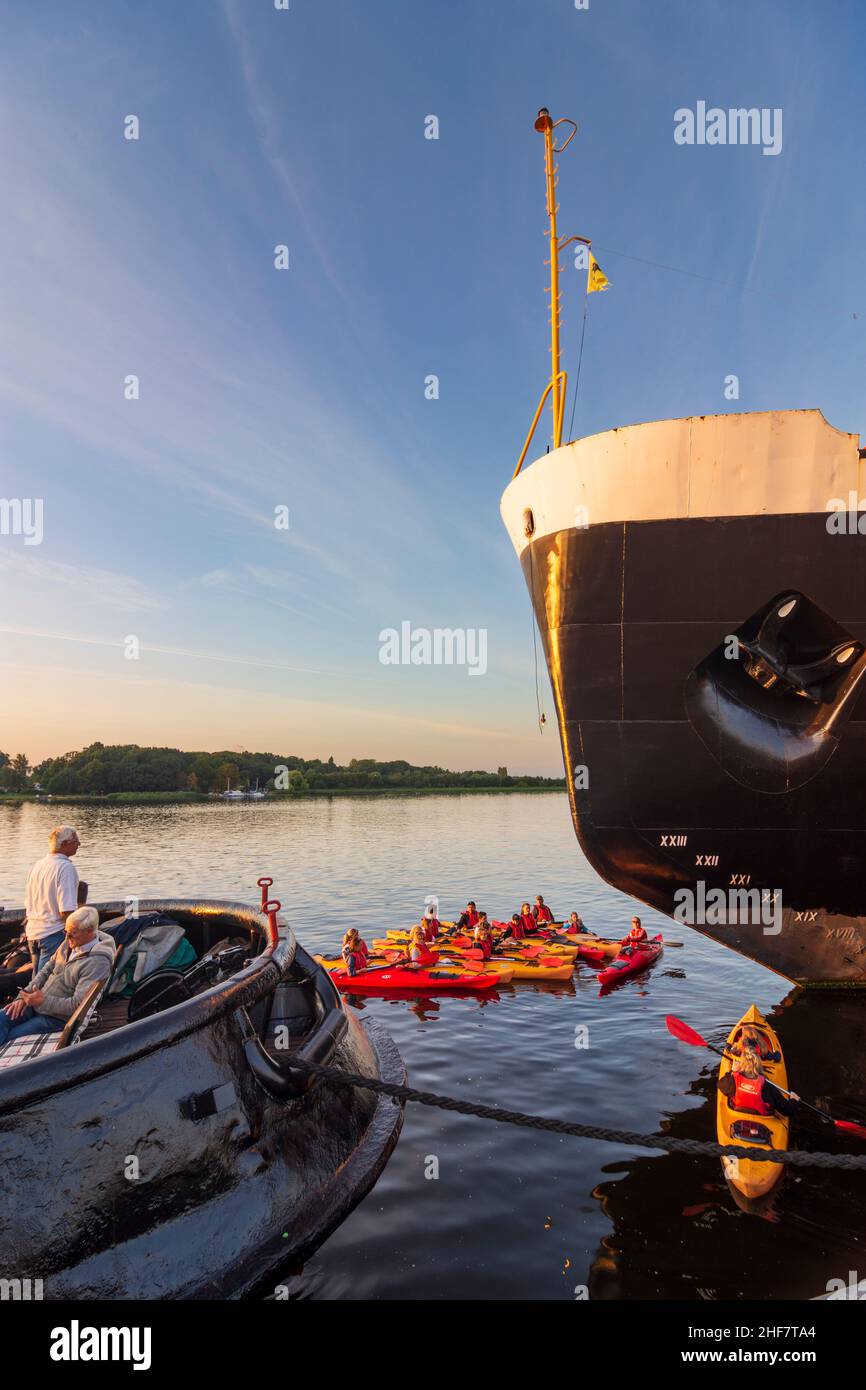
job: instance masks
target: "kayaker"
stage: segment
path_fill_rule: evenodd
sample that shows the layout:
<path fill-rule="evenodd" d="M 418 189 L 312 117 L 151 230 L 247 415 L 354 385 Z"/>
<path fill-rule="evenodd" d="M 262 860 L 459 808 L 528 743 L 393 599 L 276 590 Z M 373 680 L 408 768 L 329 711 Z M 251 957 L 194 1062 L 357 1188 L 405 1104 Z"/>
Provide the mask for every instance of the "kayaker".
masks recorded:
<path fill-rule="evenodd" d="M 536 898 L 535 905 L 532 910 L 532 914 L 537 924 L 542 926 L 554 922 L 554 915 L 550 908 L 545 904 L 543 896 L 539 894 Z"/>
<path fill-rule="evenodd" d="M 475 947 L 481 950 L 485 960 L 490 959 L 493 953 L 493 938 L 492 929 L 487 918 L 486 912 L 480 912 L 479 921 L 474 928 L 473 939 Z"/>
<path fill-rule="evenodd" d="M 357 929 L 351 927 L 345 934 L 343 939 L 341 953 L 346 965 L 348 974 L 352 976 L 367 968 L 369 954 L 368 947 L 361 937 Z"/>
<path fill-rule="evenodd" d="M 566 933 L 574 935 L 588 932 L 579 914 L 574 910 L 570 915 L 567 927 L 566 926 Z"/>
<path fill-rule="evenodd" d="M 531 910 L 529 902 L 522 903 L 520 914 L 524 929 L 524 933 L 528 935 L 536 933 L 538 929 L 538 924 Z"/>
<path fill-rule="evenodd" d="M 799 1096 L 792 1090 L 788 1095 L 774 1085 L 764 1073 L 763 1063 L 754 1048 L 746 1044 L 741 1056 L 735 1058 L 730 1071 L 718 1083 L 719 1090 L 728 1100 L 733 1109 L 767 1116 L 774 1112 L 788 1116 L 795 1114 L 798 1108 Z"/>
<path fill-rule="evenodd" d="M 474 929 L 478 921 L 478 915 L 475 902 L 470 899 L 465 910 L 461 915 L 458 921 L 458 929 L 464 931 Z"/>
<path fill-rule="evenodd" d="M 510 938 L 516 940 L 523 940 L 526 935 L 523 919 L 520 914 L 514 913 L 509 923 L 505 928 L 502 934 L 504 940 Z"/>
<path fill-rule="evenodd" d="M 433 964 L 438 958 L 436 953 L 430 951 L 425 939 L 423 926 L 416 926 L 411 929 L 408 946 L 408 958 L 411 963 L 420 967 L 426 967 Z"/>
<path fill-rule="evenodd" d="M 640 918 L 636 917 L 632 918 L 630 933 L 622 941 L 622 946 L 634 946 L 647 941 L 648 937 L 646 930 L 642 926 Z"/>
<path fill-rule="evenodd" d="M 425 915 L 420 925 L 423 929 L 425 941 L 429 944 L 435 941 L 439 937 L 441 926 L 439 919 L 435 916 Z"/>

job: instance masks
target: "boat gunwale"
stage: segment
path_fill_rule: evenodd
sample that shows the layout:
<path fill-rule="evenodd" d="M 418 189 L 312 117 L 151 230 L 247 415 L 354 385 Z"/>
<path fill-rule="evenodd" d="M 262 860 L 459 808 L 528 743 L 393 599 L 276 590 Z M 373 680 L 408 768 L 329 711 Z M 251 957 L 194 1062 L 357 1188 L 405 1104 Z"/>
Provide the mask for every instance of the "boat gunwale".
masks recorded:
<path fill-rule="evenodd" d="M 215 1021 L 240 1008 L 253 1006 L 272 991 L 293 965 L 299 949 L 291 928 L 277 915 L 278 941 L 270 944 L 243 970 L 181 1003 L 97 1037 L 0 1072 L 0 1117 L 39 1102 L 60 1091 L 95 1080 L 205 1029 Z M 238 901 L 214 899 L 141 899 L 139 912 L 159 911 L 197 917 L 234 917 L 240 925 L 255 929 L 267 940 L 268 916 Z M 91 904 L 103 914 L 124 915 L 123 901 Z M 23 910 L 4 912 L 1 925 L 13 925 Z"/>

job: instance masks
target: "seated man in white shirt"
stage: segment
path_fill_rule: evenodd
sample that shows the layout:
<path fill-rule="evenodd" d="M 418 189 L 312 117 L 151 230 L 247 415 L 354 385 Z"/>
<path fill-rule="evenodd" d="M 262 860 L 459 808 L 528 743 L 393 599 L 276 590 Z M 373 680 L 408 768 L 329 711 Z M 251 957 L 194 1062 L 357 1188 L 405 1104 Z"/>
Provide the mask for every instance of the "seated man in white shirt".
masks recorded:
<path fill-rule="evenodd" d="M 32 959 L 34 976 L 40 971 L 64 939 L 65 921 L 79 905 L 79 874 L 71 861 L 81 844 L 76 828 L 68 825 L 58 825 L 49 834 L 49 853 L 34 864 L 29 874 L 25 892 L 26 936 Z"/>

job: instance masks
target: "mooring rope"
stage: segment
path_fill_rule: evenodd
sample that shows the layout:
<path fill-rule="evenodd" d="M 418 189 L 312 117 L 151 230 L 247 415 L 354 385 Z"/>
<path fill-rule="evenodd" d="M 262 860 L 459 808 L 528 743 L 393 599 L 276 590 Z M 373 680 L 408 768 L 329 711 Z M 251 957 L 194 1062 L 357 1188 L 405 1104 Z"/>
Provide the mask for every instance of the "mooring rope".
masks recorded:
<path fill-rule="evenodd" d="M 755 1162 L 772 1162 L 794 1167 L 839 1168 L 857 1170 L 866 1169 L 866 1155 L 841 1155 L 795 1150 L 761 1150 L 749 1147 L 733 1146 L 666 1135 L 648 1135 L 544 1117 L 458 1099 L 357 1074 L 339 1071 L 327 1066 L 298 1058 L 281 1059 L 281 1065 L 310 1073 L 332 1084 L 366 1090 L 389 1097 L 396 1103 L 411 1102 L 469 1116 L 568 1136 L 694 1155 L 735 1157 Z"/>

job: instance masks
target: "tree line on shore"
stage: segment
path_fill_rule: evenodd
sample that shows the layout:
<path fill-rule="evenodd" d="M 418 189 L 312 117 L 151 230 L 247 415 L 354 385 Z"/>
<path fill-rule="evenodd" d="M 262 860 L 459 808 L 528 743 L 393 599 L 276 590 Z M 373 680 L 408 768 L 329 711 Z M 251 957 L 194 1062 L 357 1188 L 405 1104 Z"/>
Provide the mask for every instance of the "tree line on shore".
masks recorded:
<path fill-rule="evenodd" d="M 452 771 L 434 766 L 415 766 L 404 760 L 353 759 L 346 765 L 337 764 L 333 757 L 324 760 L 243 751 L 187 752 L 176 749 L 95 743 L 82 750 L 70 752 L 31 766 L 25 754 L 10 756 L 0 751 L 0 790 L 6 793 L 43 793 L 57 795 L 105 795 L 129 793 L 209 793 L 254 788 L 291 793 L 311 791 L 508 787 L 564 787 L 564 780 L 533 776 L 511 776 L 504 766 L 493 772 L 480 770 Z"/>

